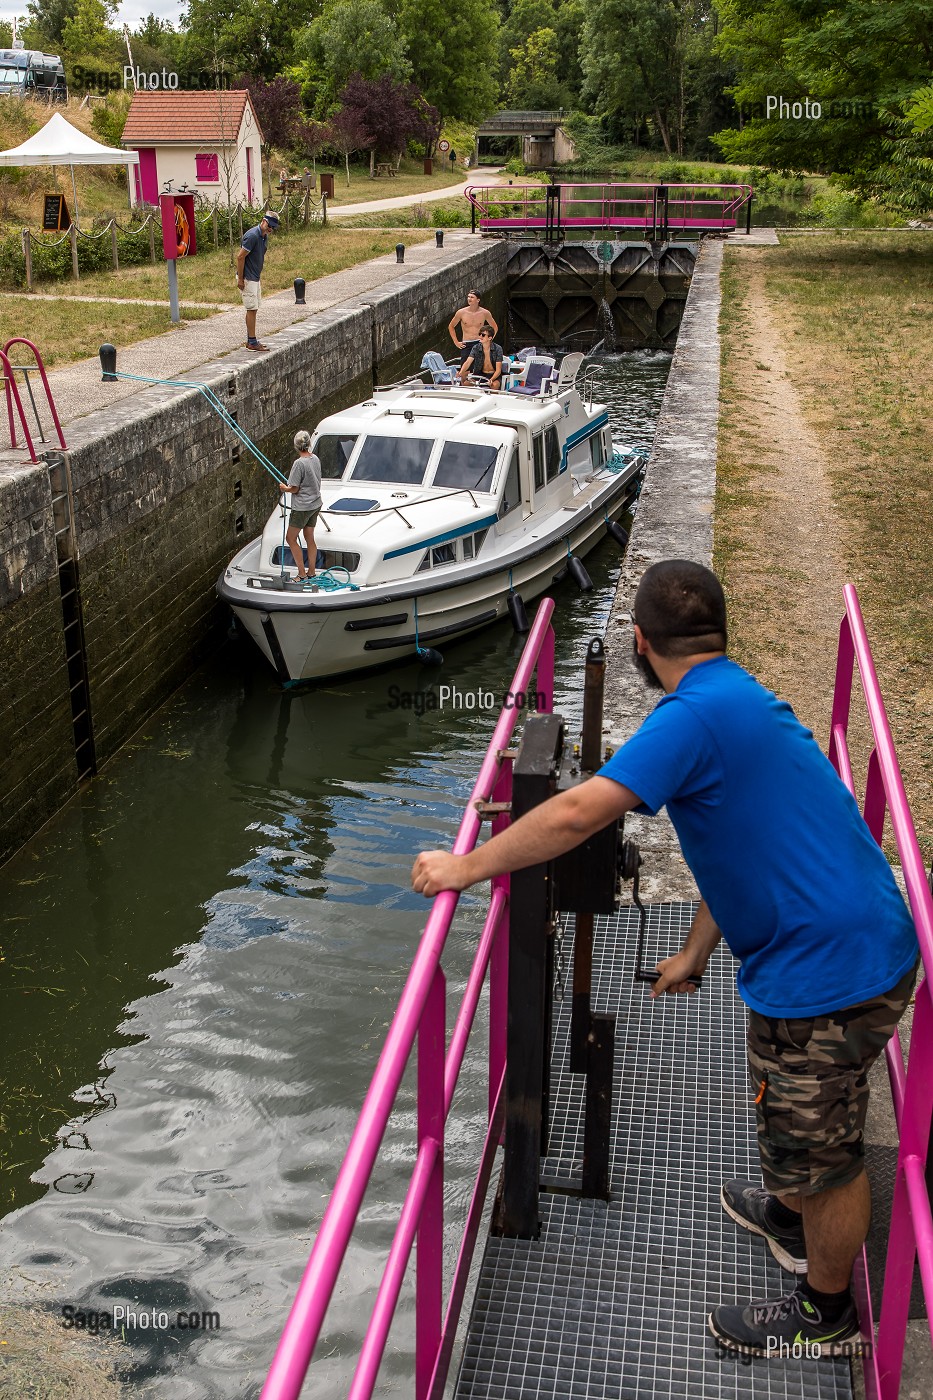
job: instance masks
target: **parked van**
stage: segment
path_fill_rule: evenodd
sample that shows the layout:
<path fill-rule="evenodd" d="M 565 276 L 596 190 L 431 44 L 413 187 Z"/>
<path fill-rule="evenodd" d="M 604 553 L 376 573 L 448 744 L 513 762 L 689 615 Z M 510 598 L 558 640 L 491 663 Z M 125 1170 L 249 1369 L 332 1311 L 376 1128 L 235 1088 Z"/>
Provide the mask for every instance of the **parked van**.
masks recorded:
<path fill-rule="evenodd" d="M 22 49 L 0 49 L 0 95 L 15 95 L 36 98 L 50 102 L 66 102 L 68 94 L 66 79 L 62 59 L 58 56 Z"/>

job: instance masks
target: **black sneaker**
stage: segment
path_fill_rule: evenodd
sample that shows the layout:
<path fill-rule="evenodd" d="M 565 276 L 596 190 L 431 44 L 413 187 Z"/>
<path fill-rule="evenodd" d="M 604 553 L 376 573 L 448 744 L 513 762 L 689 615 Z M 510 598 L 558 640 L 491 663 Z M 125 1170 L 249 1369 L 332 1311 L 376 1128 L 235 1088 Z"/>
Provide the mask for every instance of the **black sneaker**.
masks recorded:
<path fill-rule="evenodd" d="M 806 1249 L 802 1224 L 796 1227 L 783 1227 L 774 1225 L 769 1217 L 768 1206 L 775 1198 L 762 1187 L 750 1181 L 730 1180 L 723 1184 L 721 1191 L 721 1203 L 726 1213 L 739 1225 L 766 1240 L 775 1258 L 784 1269 L 797 1275 L 805 1275 L 807 1271 Z"/>
<path fill-rule="evenodd" d="M 799 1289 L 783 1298 L 745 1306 L 719 1306 L 709 1316 L 709 1328 L 720 1346 L 747 1356 L 816 1359 L 860 1355 L 863 1347 L 855 1306 L 851 1299 L 843 1315 L 830 1325 L 824 1324 L 819 1309 Z"/>

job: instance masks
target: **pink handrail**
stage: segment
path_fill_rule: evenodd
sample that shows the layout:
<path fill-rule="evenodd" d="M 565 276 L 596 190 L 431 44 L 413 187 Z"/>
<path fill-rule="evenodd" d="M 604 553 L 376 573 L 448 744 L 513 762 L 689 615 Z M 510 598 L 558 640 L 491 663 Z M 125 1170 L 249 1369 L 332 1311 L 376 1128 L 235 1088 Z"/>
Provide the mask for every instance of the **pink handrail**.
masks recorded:
<path fill-rule="evenodd" d="M 11 377 L 7 385 L 7 404 L 12 448 L 16 447 L 10 390 L 12 386 L 16 399 L 24 434 L 29 445 L 33 463 L 37 461 L 26 424 L 15 383 L 12 379 L 12 371 L 18 368 L 24 370 L 29 367 L 11 366 L 8 356 L 11 346 L 22 343 L 32 351 L 45 393 L 47 401 L 62 450 L 66 450 L 66 444 L 42 357 L 36 345 L 24 337 L 13 337 L 4 344 L 1 352 L 4 363 L 11 372 Z"/>
<path fill-rule="evenodd" d="M 561 224 L 569 227 L 577 224 L 589 227 L 652 226 L 662 206 L 656 203 L 656 191 L 662 187 L 666 192 L 666 225 L 671 228 L 690 227 L 726 228 L 734 225 L 739 211 L 753 198 L 754 190 L 750 185 L 688 184 L 638 184 L 634 183 L 586 184 L 569 182 L 561 185 L 562 199 Z M 543 204 L 546 186 L 536 184 L 512 186 L 470 186 L 464 193 L 488 228 L 504 226 L 518 221 L 530 227 L 545 223 Z M 506 214 L 489 215 L 489 205 L 506 206 Z M 568 213 L 574 206 L 585 210 L 582 214 Z M 621 212 L 626 205 L 632 210 L 628 214 Z"/>
<path fill-rule="evenodd" d="M 445 1056 L 444 980 L 440 962 L 459 895 L 443 891 L 434 901 L 405 986 L 261 1394 L 261 1400 L 297 1400 L 327 1310 L 412 1048 L 418 1038 L 418 1155 L 350 1392 L 354 1400 L 367 1400 L 371 1396 L 411 1248 L 417 1233 L 415 1400 L 435 1394 L 443 1358 L 449 1358 L 452 1328 L 456 1327 L 468 1259 L 461 1250 L 446 1316 L 442 1319 L 441 1277 L 443 1224 L 443 1128 L 487 964 L 490 968 L 490 1057 L 489 1128 L 480 1171 L 481 1178 L 496 1143 L 495 1114 L 502 1090 L 504 1028 L 491 1023 L 506 1010 L 502 977 L 506 964 L 499 948 L 508 917 L 508 876 L 494 881 L 490 908 L 449 1050 Z M 511 757 L 507 750 L 520 712 L 514 706 L 501 712 L 454 842 L 453 853 L 464 854 L 474 848 L 483 823 L 476 804 L 508 800 L 511 794 Z M 543 710 L 552 709 L 554 673 L 553 599 L 542 600 L 511 684 L 511 694 L 528 691 L 534 672 Z"/>
<path fill-rule="evenodd" d="M 14 450 L 17 447 L 13 411 L 13 403 L 15 403 L 32 464 L 38 464 L 38 458 L 30 434 L 14 376 L 13 368 L 5 352 L 0 350 L 0 369 L 3 373 L 11 446 Z"/>
<path fill-rule="evenodd" d="M 847 740 L 850 704 L 856 662 L 871 727 L 873 746 L 868 765 L 863 811 L 874 837 L 881 845 L 886 811 L 890 818 L 921 952 L 924 976 L 917 989 L 908 1063 L 905 1068 L 898 1035 L 893 1037 L 885 1051 L 900 1142 L 877 1342 L 863 1359 L 867 1400 L 898 1400 L 914 1265 L 918 1260 L 931 1334 L 933 1340 L 933 1217 L 926 1181 L 933 1103 L 933 899 L 919 847 L 856 589 L 844 586 L 845 612 L 840 629 L 828 755 L 851 793 L 856 796 Z M 873 1336 L 874 1322 L 867 1282 L 867 1260 L 864 1249 L 855 1278 L 863 1329 Z"/>

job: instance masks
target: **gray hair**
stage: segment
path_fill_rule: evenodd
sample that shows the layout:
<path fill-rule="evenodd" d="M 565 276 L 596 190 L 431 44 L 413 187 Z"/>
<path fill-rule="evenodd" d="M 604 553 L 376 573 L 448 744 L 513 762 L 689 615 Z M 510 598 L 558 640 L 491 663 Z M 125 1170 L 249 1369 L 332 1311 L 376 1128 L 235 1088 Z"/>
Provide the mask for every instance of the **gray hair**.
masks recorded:
<path fill-rule="evenodd" d="M 309 432 L 305 430 L 299 430 L 295 435 L 293 441 L 295 450 L 300 452 L 309 450 L 311 445 L 311 436 Z"/>

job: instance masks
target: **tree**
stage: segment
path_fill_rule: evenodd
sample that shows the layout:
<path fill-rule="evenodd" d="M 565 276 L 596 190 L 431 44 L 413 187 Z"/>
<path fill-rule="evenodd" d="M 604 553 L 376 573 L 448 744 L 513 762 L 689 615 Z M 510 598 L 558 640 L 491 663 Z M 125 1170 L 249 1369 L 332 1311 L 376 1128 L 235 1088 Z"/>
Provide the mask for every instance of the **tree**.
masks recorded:
<path fill-rule="evenodd" d="M 708 51 L 713 30 L 711 0 L 592 0 L 587 9 L 581 45 L 581 61 L 585 78 L 584 93 L 602 113 L 618 119 L 622 115 L 637 128 L 644 115 L 650 118 L 667 154 L 683 154 L 692 87 L 691 67 Z"/>
<path fill-rule="evenodd" d="M 64 21 L 61 38 L 62 47 L 68 54 L 94 58 L 99 60 L 112 59 L 117 37 L 110 24 L 116 13 L 116 0 L 76 0 L 73 14 Z"/>
<path fill-rule="evenodd" d="M 182 19 L 181 61 L 191 71 L 203 71 L 229 78 L 245 71 L 271 82 L 291 61 L 294 54 L 294 35 L 301 23 L 305 22 L 309 11 L 305 0 L 211 0 L 188 0 L 188 7 Z M 58 3 L 58 0 L 42 0 L 42 3 Z"/>
<path fill-rule="evenodd" d="M 506 96 L 511 107 L 522 110 L 552 110 L 563 105 L 564 94 L 557 77 L 559 50 L 557 34 L 551 27 L 534 30 L 523 45 L 510 51 L 512 66 Z"/>
<path fill-rule="evenodd" d="M 354 72 L 371 79 L 387 74 L 402 81 L 411 76 L 411 66 L 405 54 L 405 45 L 395 21 L 379 0 L 327 0 L 324 10 L 296 39 L 296 49 L 299 59 L 296 70 L 307 96 L 321 116 L 333 105 L 337 95 Z"/>
<path fill-rule="evenodd" d="M 350 155 L 372 147 L 373 139 L 358 111 L 342 107 L 331 119 L 327 127 L 327 145 L 337 151 L 345 161 L 347 185 L 350 186 L 350 172 L 349 159 Z"/>
<path fill-rule="evenodd" d="M 460 0 L 455 6 L 443 0 L 399 0 L 398 20 L 412 66 L 414 81 L 427 99 L 446 118 L 469 120 L 475 127 L 496 107 L 498 92 L 497 84 L 499 13 L 495 0 Z"/>
<path fill-rule="evenodd" d="M 865 196 L 887 187 L 897 202 L 897 171 L 906 174 L 911 161 L 925 159 L 914 144 L 921 135 L 906 115 L 912 94 L 929 84 L 933 65 L 933 30 L 929 5 L 912 0 L 819 0 L 715 0 L 722 25 L 717 47 L 735 66 L 737 78 L 730 91 L 739 106 L 738 127 L 720 131 L 715 139 L 728 158 L 791 170 L 828 170 L 841 175 L 846 186 Z M 768 112 L 768 96 L 820 107 L 819 117 Z"/>
<path fill-rule="evenodd" d="M 152 48 L 157 50 L 165 46 L 176 33 L 171 23 L 156 16 L 154 12 L 150 12 L 132 34 L 134 38 L 138 39 Z"/>
<path fill-rule="evenodd" d="M 367 80 L 358 73 L 353 75 L 340 94 L 342 112 L 355 115 L 361 127 L 371 137 L 368 147 L 375 157 L 376 153 L 400 158 L 409 139 L 420 141 L 428 147 L 439 134 L 440 120 L 437 110 L 428 104 L 415 84 L 398 82 L 386 75 L 374 80 Z"/>
<path fill-rule="evenodd" d="M 73 17 L 76 9 L 76 0 L 30 0 L 27 8 L 30 24 L 42 37 L 44 43 L 54 48 L 61 48 L 65 23 Z"/>

